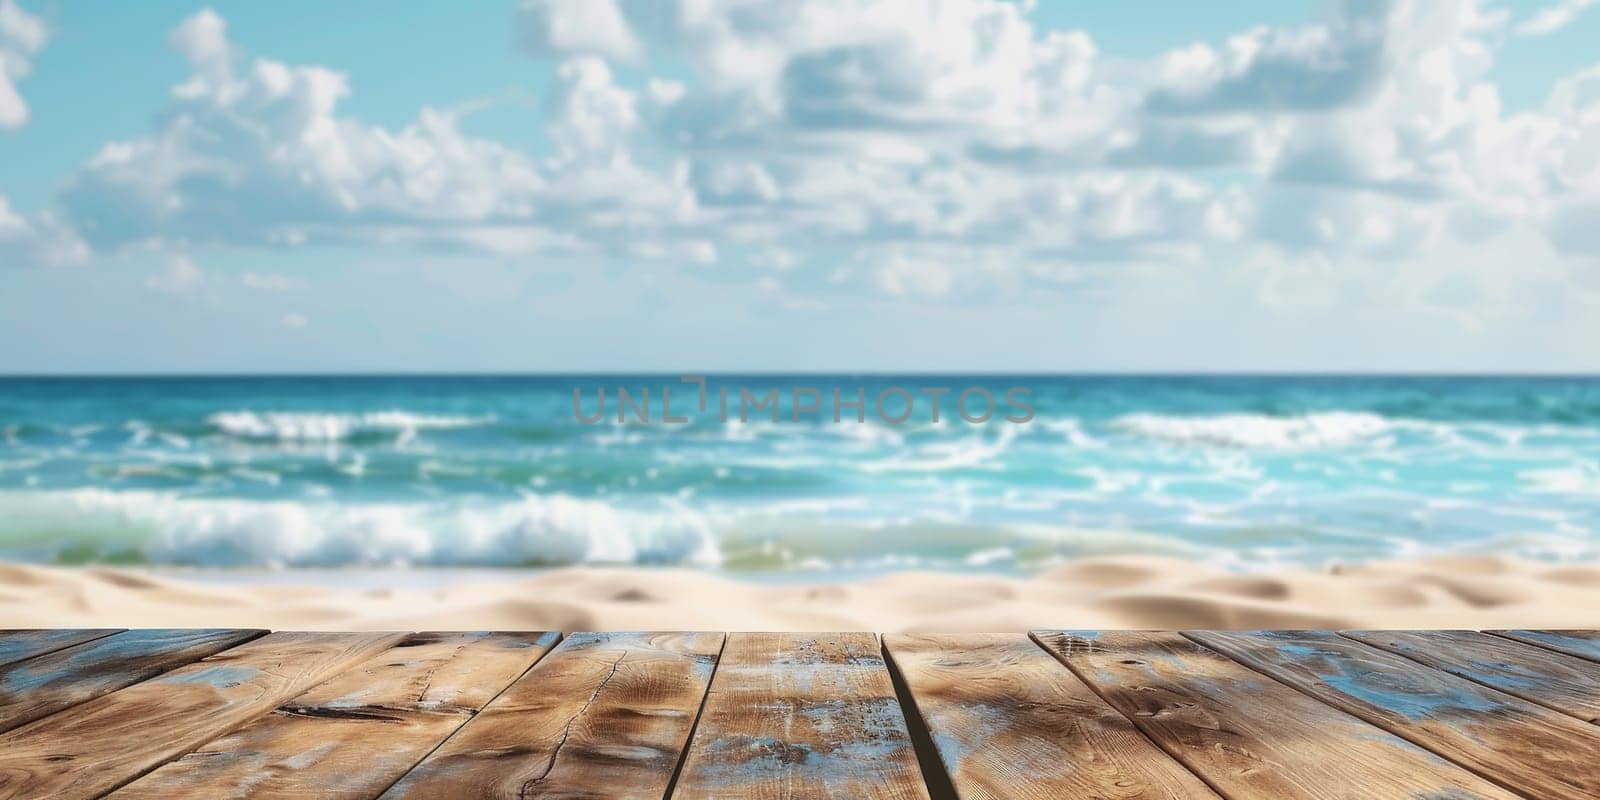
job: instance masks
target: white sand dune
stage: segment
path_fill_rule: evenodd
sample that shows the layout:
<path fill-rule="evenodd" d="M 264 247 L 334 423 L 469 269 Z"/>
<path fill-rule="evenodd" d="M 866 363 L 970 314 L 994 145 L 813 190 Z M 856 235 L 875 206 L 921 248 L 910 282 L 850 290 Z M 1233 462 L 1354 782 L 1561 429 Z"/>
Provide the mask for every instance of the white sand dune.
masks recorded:
<path fill-rule="evenodd" d="M 1028 579 L 914 571 L 841 583 L 775 584 L 736 580 L 686 569 L 574 568 L 463 582 L 437 589 L 405 588 L 406 573 L 394 572 L 394 587 L 369 590 L 313 585 L 220 585 L 110 568 L 60 568 L 0 563 L 0 628 L 210 626 L 285 629 L 700 629 L 737 630 L 1018 631 L 1036 627 L 1115 628 L 1421 627 L 1425 628 L 1600 627 L 1600 563 L 1554 564 L 1488 556 L 1374 564 L 1337 570 L 1234 574 L 1166 558 L 1089 558 Z"/>

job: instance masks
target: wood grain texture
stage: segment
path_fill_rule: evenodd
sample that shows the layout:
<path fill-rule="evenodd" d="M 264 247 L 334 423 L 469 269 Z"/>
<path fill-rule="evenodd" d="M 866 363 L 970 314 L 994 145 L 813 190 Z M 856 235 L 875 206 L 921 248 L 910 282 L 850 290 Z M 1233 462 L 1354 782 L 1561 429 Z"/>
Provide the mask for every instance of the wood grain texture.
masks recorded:
<path fill-rule="evenodd" d="M 1414 745 L 1247 668 L 1176 633 L 1123 631 L 1034 631 L 1034 637 L 1161 746 L 1228 798 L 1273 800 L 1293 798 L 1507 798 L 1516 796 Z"/>
<path fill-rule="evenodd" d="M 1549 649 L 1592 661 L 1600 662 L 1600 631 L 1590 630 L 1493 630 L 1484 632 Z"/>
<path fill-rule="evenodd" d="M 1600 664 L 1513 640 L 1473 631 L 1407 630 L 1403 631 L 1345 631 L 1344 635 L 1407 657 L 1413 660 L 1592 723 L 1600 721 Z"/>
<path fill-rule="evenodd" d="M 385 798 L 663 798 L 712 676 L 724 635 L 717 633 L 574 633 L 384 794 Z"/>
<path fill-rule="evenodd" d="M 1129 720 L 1102 700 L 1068 669 L 1024 634 L 966 634 L 958 635 L 885 635 L 885 647 L 928 731 L 956 792 L 963 798 L 1046 800 L 1068 797 L 1097 798 L 1217 798 L 1212 790 L 1135 728 Z"/>
<path fill-rule="evenodd" d="M 902 711 L 873 633 L 814 634 L 731 633 L 727 641 L 673 796 L 677 798 L 836 798 L 903 800 L 928 797 Z"/>
<path fill-rule="evenodd" d="M 19 629 L 15 630 L 0 630 L 0 666 L 13 663 L 121 632 L 123 629 Z"/>
<path fill-rule="evenodd" d="M 117 798 L 372 798 L 384 791 L 557 643 L 557 633 L 416 633 L 241 727 L 138 779 L 113 795 Z"/>
<path fill-rule="evenodd" d="M 142 629 L 110 635 L 0 668 L 0 728 L 1 732 L 206 657 L 267 633 L 260 630 L 197 629 Z"/>
<path fill-rule="evenodd" d="M 1327 631 L 1207 632 L 1190 633 L 1193 638 L 1259 671 L 1419 745 L 1504 786 L 1542 798 L 1600 797 L 1600 729 L 1559 713 Z"/>
<path fill-rule="evenodd" d="M 0 798 L 84 798 L 99 796 L 263 713 L 396 641 L 400 634 L 273 633 L 187 666 L 86 702 L 0 735 Z"/>

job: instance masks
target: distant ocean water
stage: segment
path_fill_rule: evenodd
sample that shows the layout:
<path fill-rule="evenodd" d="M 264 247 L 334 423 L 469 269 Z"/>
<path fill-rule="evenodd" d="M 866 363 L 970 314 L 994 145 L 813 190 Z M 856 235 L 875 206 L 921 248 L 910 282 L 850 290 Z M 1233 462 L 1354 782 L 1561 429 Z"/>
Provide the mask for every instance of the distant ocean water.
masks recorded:
<path fill-rule="evenodd" d="M 0 378 L 0 558 L 38 562 L 263 567 L 566 565 L 578 563 L 691 564 L 741 571 L 855 572 L 910 568 L 1028 571 L 1089 554 L 1160 554 L 1237 567 L 1311 565 L 1446 553 L 1507 553 L 1550 559 L 1600 557 L 1600 379 L 1588 378 L 937 376 L 712 376 L 712 386 L 877 392 L 886 386 L 1028 387 L 1037 416 L 1028 424 L 943 422 L 781 422 L 582 425 L 573 418 L 572 390 L 676 384 L 676 376 L 542 377 Z"/>

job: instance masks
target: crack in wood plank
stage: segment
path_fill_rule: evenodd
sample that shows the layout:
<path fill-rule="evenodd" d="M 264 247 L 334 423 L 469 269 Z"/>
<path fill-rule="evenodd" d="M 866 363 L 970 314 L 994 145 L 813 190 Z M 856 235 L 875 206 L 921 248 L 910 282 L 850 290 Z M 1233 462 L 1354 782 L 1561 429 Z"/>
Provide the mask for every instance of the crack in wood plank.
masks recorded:
<path fill-rule="evenodd" d="M 540 775 L 525 783 L 518 797 L 530 797 L 529 792 L 548 777 L 553 770 L 562 750 L 570 739 L 572 727 L 584 716 L 616 675 L 622 663 L 627 657 L 629 651 L 624 651 L 611 665 L 609 672 L 599 683 L 586 702 L 565 724 L 562 735 L 554 746 L 546 766 Z"/>

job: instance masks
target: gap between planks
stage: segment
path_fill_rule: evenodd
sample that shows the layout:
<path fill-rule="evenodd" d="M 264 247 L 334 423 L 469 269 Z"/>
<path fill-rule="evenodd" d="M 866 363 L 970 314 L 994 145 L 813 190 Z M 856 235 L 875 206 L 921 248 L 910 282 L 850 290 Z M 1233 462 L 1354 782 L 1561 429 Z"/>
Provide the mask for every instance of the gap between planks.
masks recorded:
<path fill-rule="evenodd" d="M 1289 686 L 1211 645 L 1197 642 L 1175 631 L 1079 631 L 1035 630 L 1034 638 L 1101 694 L 1111 705 L 1149 733 L 1167 753 L 1203 777 L 1214 790 L 1229 798 L 1349 798 L 1394 797 L 1510 798 L 1518 796 L 1322 698 Z"/>
<path fill-rule="evenodd" d="M 464 722 L 463 726 L 471 721 L 482 709 L 492 703 L 523 678 L 547 656 L 565 641 L 565 632 L 554 632 L 556 637 L 549 647 L 522 672 L 498 691 Z M 431 748 L 425 752 L 406 770 L 399 775 L 379 792 L 375 796 L 380 797 L 390 790 L 415 768 L 430 757 L 449 740 L 448 736 L 439 741 Z M 452 731 L 451 736 L 456 732 Z"/>
<path fill-rule="evenodd" d="M 944 763 L 933 742 L 931 730 L 916 703 L 913 695 L 883 636 L 879 634 L 878 639 L 881 653 L 905 721 L 912 744 L 930 800 L 958 800 L 959 796 L 954 787 L 951 771 Z"/>
<path fill-rule="evenodd" d="M 661 797 L 678 763 L 725 638 L 721 633 L 587 633 L 573 634 L 388 790 L 388 798 L 460 796 L 492 797 L 559 796 L 596 796 Z"/>
<path fill-rule="evenodd" d="M 1059 656 L 1039 638 L 1040 629 L 1028 631 L 1027 639 L 1043 651 L 1070 673 L 1102 702 L 1108 707 L 1128 720 L 1135 731 L 1159 751 L 1164 753 L 1183 770 L 1188 772 L 1210 789 L 1220 798 L 1229 797 L 1212 779 L 1202 772 L 1196 769 L 1185 759 L 1181 758 L 1155 737 L 1115 703 L 1096 682 L 1086 680 L 1078 671 Z"/>
<path fill-rule="evenodd" d="M 1514 639 L 1468 630 L 1399 630 L 1381 631 L 1352 630 L 1337 632 L 1341 636 L 1365 643 L 1422 664 L 1589 723 L 1600 723 L 1600 667 L 1593 662 L 1556 650 L 1547 649 Z"/>
<path fill-rule="evenodd" d="M 1600 732 L 1588 722 L 1530 700 L 1365 640 L 1376 632 L 1296 631 L 1181 631 L 1181 635 L 1303 695 L 1363 721 L 1519 795 L 1533 797 L 1596 796 L 1597 770 L 1584 764 L 1600 763 Z M 1272 658 L 1267 654 L 1277 646 L 1291 646 L 1306 651 L 1297 658 Z M 1381 670 L 1386 661 L 1397 666 Z"/>
<path fill-rule="evenodd" d="M 1568 655 L 1593 662 L 1600 662 L 1600 641 L 1596 641 L 1600 632 L 1585 630 L 1486 630 L 1480 632 L 1538 648 Z"/>
<path fill-rule="evenodd" d="M 689 732 L 663 795 L 663 800 L 670 800 L 674 795 L 688 757 L 689 751 L 697 733 L 710 695 L 710 681 L 708 681 L 706 691 L 702 693 L 700 704 L 689 727 Z M 722 657 L 726 650 L 729 634 L 724 632 L 722 641 L 717 654 L 712 678 L 714 679 L 716 667 L 721 667 Z"/>

